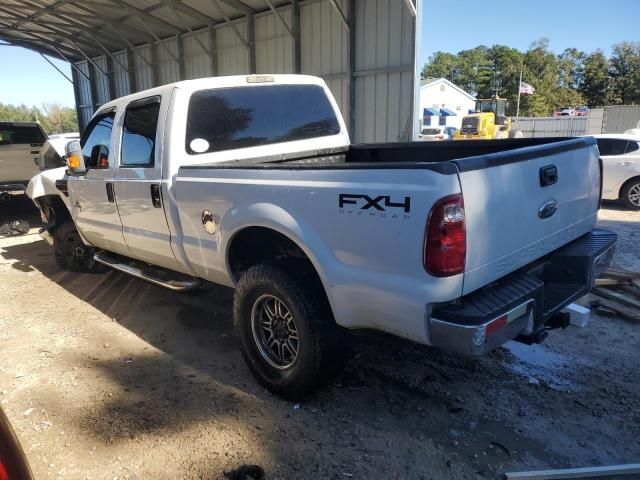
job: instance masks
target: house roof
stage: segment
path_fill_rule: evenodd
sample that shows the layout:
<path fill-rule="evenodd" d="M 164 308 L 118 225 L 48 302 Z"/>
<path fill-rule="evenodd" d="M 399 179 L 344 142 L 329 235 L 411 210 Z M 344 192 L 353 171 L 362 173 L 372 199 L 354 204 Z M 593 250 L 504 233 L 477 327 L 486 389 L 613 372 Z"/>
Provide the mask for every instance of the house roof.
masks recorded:
<path fill-rule="evenodd" d="M 456 85 L 445 78 L 431 78 L 421 79 L 420 88 L 424 88 L 435 85 L 439 83 L 444 83 L 461 93 L 469 98 L 469 100 L 475 101 L 476 99 L 475 97 Z"/>

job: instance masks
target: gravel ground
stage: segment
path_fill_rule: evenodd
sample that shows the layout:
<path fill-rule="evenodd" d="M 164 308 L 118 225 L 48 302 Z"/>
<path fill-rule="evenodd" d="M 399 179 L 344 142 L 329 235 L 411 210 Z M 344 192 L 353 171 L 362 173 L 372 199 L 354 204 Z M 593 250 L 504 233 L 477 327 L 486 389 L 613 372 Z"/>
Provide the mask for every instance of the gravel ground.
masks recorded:
<path fill-rule="evenodd" d="M 335 383 L 301 405 L 283 402 L 257 385 L 244 366 L 231 323 L 231 290 L 210 285 L 202 292 L 187 295 L 174 293 L 116 272 L 93 276 L 62 272 L 56 267 L 50 247 L 32 229 L 28 235 L 0 238 L 0 403 L 15 427 L 37 478 L 158 478 L 221 479 L 224 472 L 248 463 L 264 466 L 268 479 L 375 478 L 498 478 L 506 471 L 640 462 L 639 324 L 592 315 L 590 326 L 553 332 L 545 344 L 532 347 L 512 343 L 480 359 L 457 356 L 379 334 L 361 333 L 355 335 L 353 359 Z M 600 214 L 601 226 L 615 230 L 621 235 L 615 262 L 618 267 L 640 271 L 638 248 L 640 212 L 629 212 L 614 204 L 607 204 Z M 0 223 L 21 218 L 37 224 L 37 216 L 26 200 L 0 205 Z"/>

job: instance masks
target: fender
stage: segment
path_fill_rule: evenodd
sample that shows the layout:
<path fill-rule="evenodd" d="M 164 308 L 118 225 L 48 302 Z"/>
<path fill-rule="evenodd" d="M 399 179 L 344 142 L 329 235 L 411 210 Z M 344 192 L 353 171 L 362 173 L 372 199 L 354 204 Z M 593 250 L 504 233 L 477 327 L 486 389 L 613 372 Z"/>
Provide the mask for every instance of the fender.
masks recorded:
<path fill-rule="evenodd" d="M 302 250 L 309 259 L 319 276 L 332 308 L 334 307 L 331 292 L 331 284 L 323 266 L 335 265 L 338 261 L 330 250 L 326 246 L 311 224 L 295 218 L 280 206 L 268 203 L 258 203 L 230 209 L 220 222 L 221 239 L 220 250 L 224 260 L 224 267 L 229 278 L 234 279 L 229 262 L 229 248 L 237 234 L 246 228 L 255 227 L 261 227 L 270 229 L 287 237 Z"/>

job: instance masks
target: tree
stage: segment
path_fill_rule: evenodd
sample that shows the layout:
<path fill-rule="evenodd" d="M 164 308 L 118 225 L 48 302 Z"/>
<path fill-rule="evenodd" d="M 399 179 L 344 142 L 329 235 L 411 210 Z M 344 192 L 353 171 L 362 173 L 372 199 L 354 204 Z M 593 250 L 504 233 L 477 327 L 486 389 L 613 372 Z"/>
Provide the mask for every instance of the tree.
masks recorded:
<path fill-rule="evenodd" d="M 601 50 L 597 50 L 586 57 L 584 64 L 584 71 L 582 83 L 579 89 L 586 101 L 586 104 L 591 108 L 599 106 L 603 106 L 607 104 L 610 81 L 608 74 L 608 62 L 605 56 Z"/>
<path fill-rule="evenodd" d="M 640 42 L 623 42 L 618 44 L 614 45 L 610 62 L 609 74 L 611 78 L 613 92 L 616 98 L 623 104 L 632 104 L 640 102 Z"/>
<path fill-rule="evenodd" d="M 558 82 L 559 86 L 575 90 L 579 90 L 582 84 L 584 75 L 584 64 L 586 56 L 585 53 L 574 48 L 566 48 L 562 54 L 558 55 Z"/>
<path fill-rule="evenodd" d="M 422 73 L 422 79 L 431 78 L 445 78 L 453 83 L 457 83 L 457 67 L 458 59 L 456 55 L 449 53 L 438 51 L 433 54 L 423 68 Z"/>
<path fill-rule="evenodd" d="M 78 132 L 78 125 L 76 112 L 73 108 L 63 107 L 58 104 L 43 104 L 42 110 L 37 107 L 28 107 L 23 104 L 18 106 L 2 104 L 0 102 L 0 121 L 16 121 L 39 122 L 46 133 L 49 134 L 71 132 Z"/>

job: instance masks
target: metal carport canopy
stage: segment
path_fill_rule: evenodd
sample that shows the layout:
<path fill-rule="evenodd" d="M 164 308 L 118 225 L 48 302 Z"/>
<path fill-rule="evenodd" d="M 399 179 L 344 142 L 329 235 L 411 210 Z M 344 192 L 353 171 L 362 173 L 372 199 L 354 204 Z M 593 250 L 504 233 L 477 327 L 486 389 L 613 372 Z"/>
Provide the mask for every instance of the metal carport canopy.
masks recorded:
<path fill-rule="evenodd" d="M 0 5 L 0 40 L 71 62 L 76 105 L 81 128 L 85 126 L 95 110 L 111 99 L 163 84 L 185 79 L 222 75 L 258 73 L 306 73 L 324 78 L 337 100 L 355 142 L 388 141 L 415 138 L 418 126 L 417 109 L 419 69 L 417 62 L 420 31 L 421 0 L 57 0 L 5 0 Z"/>

